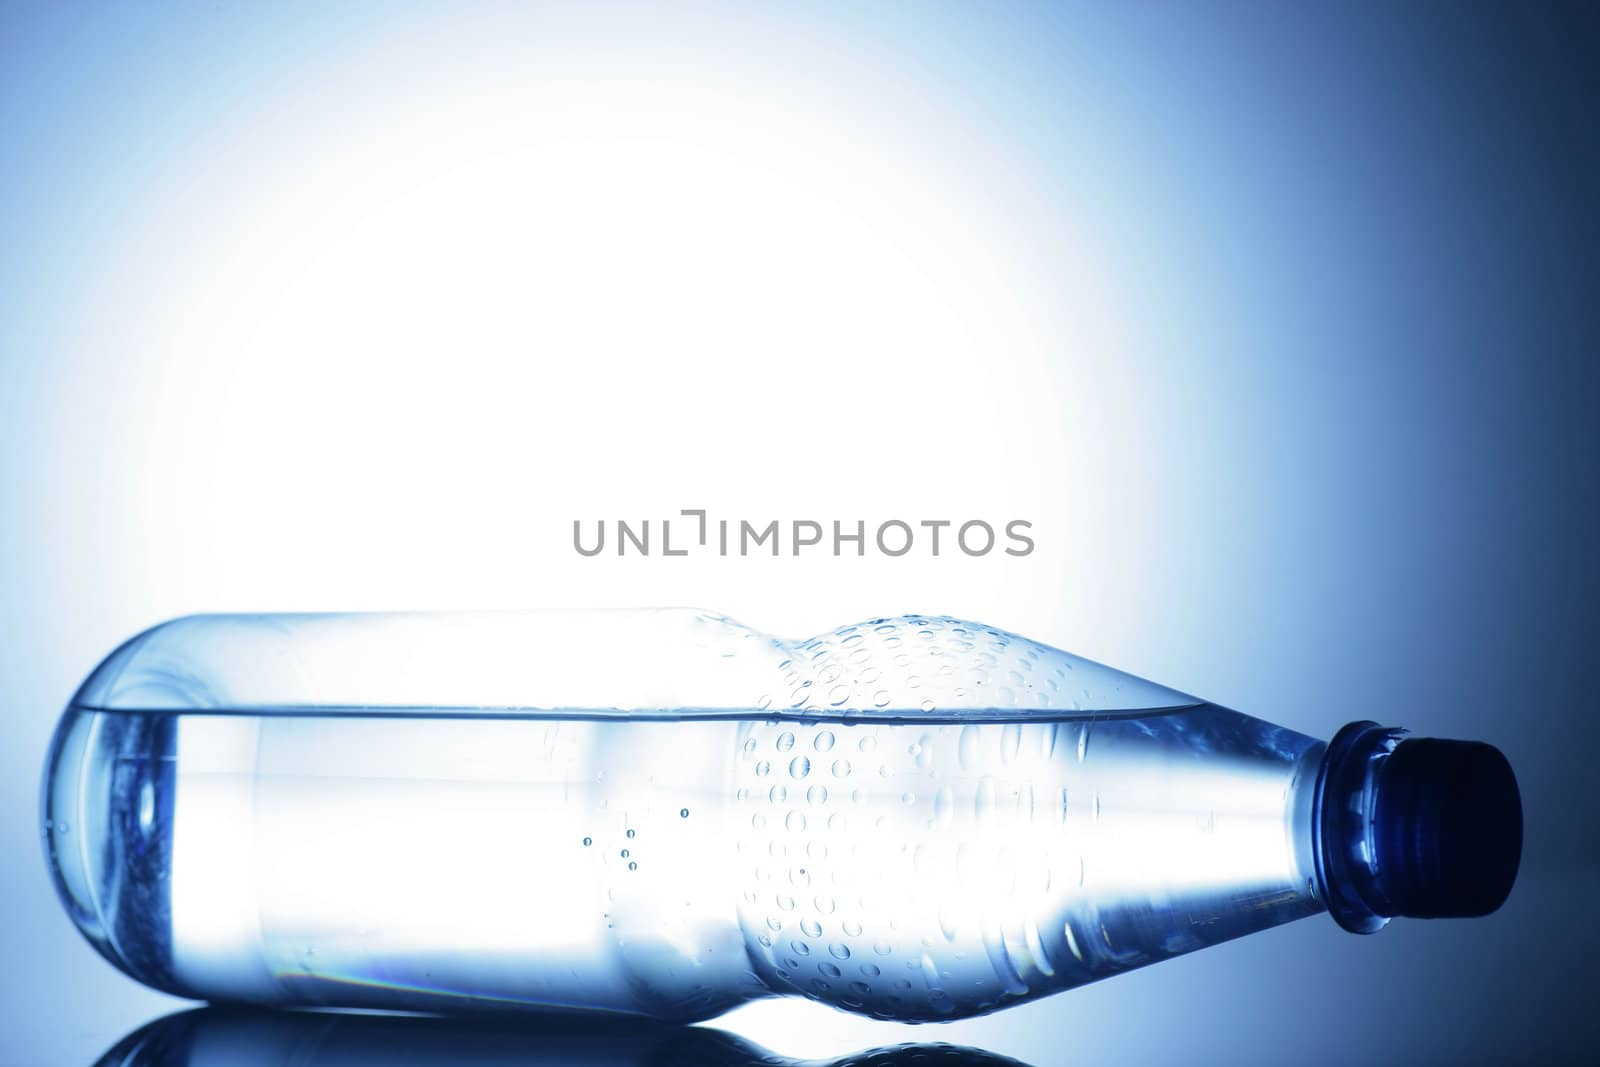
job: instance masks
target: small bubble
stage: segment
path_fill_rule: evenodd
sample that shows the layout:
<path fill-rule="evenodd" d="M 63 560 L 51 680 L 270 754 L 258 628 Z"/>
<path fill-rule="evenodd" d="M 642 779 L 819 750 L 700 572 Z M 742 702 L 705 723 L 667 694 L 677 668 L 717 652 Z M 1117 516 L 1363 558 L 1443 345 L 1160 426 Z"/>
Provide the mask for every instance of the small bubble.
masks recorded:
<path fill-rule="evenodd" d="M 820 753 L 824 753 L 829 751 L 833 748 L 835 741 L 833 733 L 829 731 L 823 731 L 816 738 L 814 745 L 815 749 Z"/>
<path fill-rule="evenodd" d="M 751 737 L 744 742 L 743 749 L 746 753 L 753 753 L 757 747 L 757 742 L 755 738 Z"/>
<path fill-rule="evenodd" d="M 847 945 L 840 942 L 833 942 L 828 947 L 829 953 L 835 958 L 841 960 L 846 960 L 850 958 L 851 952 Z"/>
<path fill-rule="evenodd" d="M 924 699 L 920 706 L 922 711 L 926 713 L 931 713 L 935 708 L 935 704 L 933 700 L 929 699 Z"/>
<path fill-rule="evenodd" d="M 801 928 L 803 933 L 808 937 L 817 938 L 821 936 L 821 926 L 815 919 L 807 918 L 801 921 Z"/>
<path fill-rule="evenodd" d="M 834 776 L 841 779 L 848 777 L 851 772 L 851 765 L 849 760 L 841 758 L 835 761 L 832 766 L 832 772 Z"/>
<path fill-rule="evenodd" d="M 873 702 L 875 707 L 881 708 L 888 705 L 891 698 L 889 692 L 880 689 L 875 695 Z"/>
<path fill-rule="evenodd" d="M 806 795 L 808 803 L 815 805 L 820 805 L 826 802 L 827 798 L 827 791 L 826 787 L 819 784 L 810 787 L 807 791 Z"/>
<path fill-rule="evenodd" d="M 757 776 L 766 776 L 770 771 L 770 762 L 763 760 L 757 763 L 755 767 L 755 772 Z"/>
<path fill-rule="evenodd" d="M 628 829 L 625 834 L 626 837 L 630 839 L 634 838 L 636 835 L 636 831 L 633 829 Z"/>
<path fill-rule="evenodd" d="M 841 969 L 832 963 L 824 962 L 818 965 L 818 970 L 825 975 L 836 978 L 841 976 Z"/>
<path fill-rule="evenodd" d="M 881 974 L 881 970 L 877 965 L 870 963 L 865 963 L 860 966 L 860 971 L 868 977 L 877 977 Z"/>
<path fill-rule="evenodd" d="M 873 951 L 880 956 L 889 956 L 892 952 L 892 947 L 886 942 L 880 941 L 873 944 Z"/>
<path fill-rule="evenodd" d="M 685 807 L 685 808 L 680 809 L 680 817 L 685 819 L 689 817 L 689 809 Z"/>
<path fill-rule="evenodd" d="M 870 984 L 860 980 L 849 983 L 849 988 L 858 994 L 864 996 L 870 993 L 871 989 Z"/>
<path fill-rule="evenodd" d="M 846 920 L 842 927 L 845 934 L 851 937 L 857 937 L 861 935 L 862 931 L 862 927 L 861 923 L 855 920 Z"/>
<path fill-rule="evenodd" d="M 752 815 L 751 820 L 752 827 L 757 830 L 761 830 L 766 826 L 767 820 L 763 814 L 758 812 Z"/>
<path fill-rule="evenodd" d="M 798 833 L 803 832 L 806 828 L 806 819 L 803 813 L 798 810 L 794 810 L 789 813 L 785 820 L 785 827 L 791 832 Z"/>
<path fill-rule="evenodd" d="M 839 832 L 843 830 L 847 824 L 844 814 L 837 812 L 829 816 L 827 823 L 827 828 L 831 831 Z"/>
<path fill-rule="evenodd" d="M 907 791 L 901 794 L 901 802 L 906 805 L 911 805 L 915 803 L 916 799 L 915 793 L 911 791 Z"/>
<path fill-rule="evenodd" d="M 778 895 L 777 902 L 782 910 L 789 911 L 795 910 L 796 902 L 794 897 L 789 895 Z"/>
<path fill-rule="evenodd" d="M 791 940 L 790 947 L 798 956 L 808 956 L 811 950 L 809 945 L 799 939 Z"/>
<path fill-rule="evenodd" d="M 797 756 L 791 762 L 789 766 L 789 771 L 792 777 L 797 780 L 802 779 L 809 775 L 811 768 L 810 759 L 805 756 Z"/>
<path fill-rule="evenodd" d="M 627 868 L 631 871 L 637 870 L 637 861 L 630 861 Z"/>
<path fill-rule="evenodd" d="M 814 906 L 819 913 L 826 914 L 830 914 L 834 911 L 836 905 L 833 897 L 823 894 L 816 897 L 814 901 Z"/>
<path fill-rule="evenodd" d="M 795 738 L 794 733 L 786 731 L 779 736 L 776 743 L 776 747 L 779 752 L 786 752 L 792 749 L 795 743 Z"/>
<path fill-rule="evenodd" d="M 588 847 L 592 845 L 592 837 L 585 836 L 582 840 L 582 844 L 584 847 Z"/>
<path fill-rule="evenodd" d="M 862 738 L 858 744 L 859 751 L 863 753 L 868 753 L 872 751 L 876 748 L 876 739 L 870 735 Z"/>
<path fill-rule="evenodd" d="M 782 803 L 787 799 L 787 790 L 784 785 L 780 784 L 773 786 L 769 792 L 769 798 L 773 804 Z"/>
<path fill-rule="evenodd" d="M 619 855 L 623 858 L 628 858 L 630 855 L 630 850 L 626 849 L 622 849 Z"/>

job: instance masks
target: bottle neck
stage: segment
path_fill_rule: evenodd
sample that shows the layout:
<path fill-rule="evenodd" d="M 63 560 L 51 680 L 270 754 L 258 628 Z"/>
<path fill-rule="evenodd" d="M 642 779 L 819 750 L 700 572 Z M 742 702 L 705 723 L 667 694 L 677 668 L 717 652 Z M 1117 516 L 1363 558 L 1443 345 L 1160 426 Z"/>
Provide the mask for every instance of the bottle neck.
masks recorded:
<path fill-rule="evenodd" d="M 1386 925 L 1391 916 L 1382 910 L 1372 833 L 1378 767 L 1393 751 L 1405 731 L 1366 721 L 1347 724 L 1329 743 L 1316 780 L 1311 818 L 1311 839 L 1319 893 L 1333 918 L 1346 930 L 1357 933 L 1374 933 Z"/>
<path fill-rule="evenodd" d="M 1522 820 L 1519 791 L 1508 763 L 1497 749 L 1481 743 L 1410 737 L 1405 730 L 1363 721 L 1345 725 L 1329 743 L 1316 779 L 1311 816 L 1312 856 L 1320 894 L 1334 919 L 1347 931 L 1373 934 L 1395 916 L 1424 917 L 1483 916 L 1497 909 L 1509 893 L 1520 861 Z"/>

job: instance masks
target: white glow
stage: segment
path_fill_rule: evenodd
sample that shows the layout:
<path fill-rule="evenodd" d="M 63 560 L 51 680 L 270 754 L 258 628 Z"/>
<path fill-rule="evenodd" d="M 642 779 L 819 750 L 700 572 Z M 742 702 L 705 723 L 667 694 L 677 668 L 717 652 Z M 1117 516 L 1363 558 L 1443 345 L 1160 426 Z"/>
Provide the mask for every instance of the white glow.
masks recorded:
<path fill-rule="evenodd" d="M 227 152 L 210 157 L 190 196 L 150 225 L 174 227 L 157 287 L 139 269 L 127 282 L 150 301 L 116 326 L 131 369 L 115 423 L 131 476 L 106 487 L 121 528 L 142 535 L 133 581 L 173 609 L 506 606 L 697 603 L 744 615 L 760 627 L 803 633 L 869 613 L 912 608 L 965 612 L 1049 637 L 1063 611 L 1110 635 L 1120 623 L 1083 598 L 1117 576 L 1080 562 L 1101 557 L 1115 488 L 1097 457 L 1125 427 L 1108 427 L 1107 328 L 1088 271 L 1060 273 L 1045 304 L 1028 235 L 999 222 L 980 157 L 952 165 L 941 144 L 915 145 L 734 81 L 710 87 L 646 78 L 512 80 L 504 76 L 453 81 L 401 115 L 374 109 L 338 138 L 316 125 L 264 169 L 233 173 Z M 1033 558 L 854 560 L 816 556 L 774 561 L 578 559 L 569 544 L 572 518 L 658 517 L 697 505 L 734 517 L 1031 519 L 1041 547 Z M 1079 594 L 1070 604 L 1033 591 L 1057 588 L 1070 570 Z M 1059 393 L 1063 356 L 1082 362 L 1070 396 Z"/>
<path fill-rule="evenodd" d="M 244 998 L 270 995 L 273 985 L 265 963 L 257 957 L 261 939 L 253 791 L 238 787 L 254 773 L 258 730 L 255 720 L 223 717 L 192 717 L 181 720 L 177 742 L 177 795 L 181 802 L 174 805 L 171 883 L 172 940 L 184 950 L 173 962 L 179 979 L 201 988 Z"/>

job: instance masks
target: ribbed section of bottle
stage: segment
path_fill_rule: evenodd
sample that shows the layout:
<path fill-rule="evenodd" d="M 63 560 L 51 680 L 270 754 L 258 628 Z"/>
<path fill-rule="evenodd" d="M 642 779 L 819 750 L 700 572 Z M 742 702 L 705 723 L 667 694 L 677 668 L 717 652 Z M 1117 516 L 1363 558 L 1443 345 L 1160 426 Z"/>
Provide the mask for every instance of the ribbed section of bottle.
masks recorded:
<path fill-rule="evenodd" d="M 1161 713 L 1045 722 L 918 726 L 751 723 L 743 727 L 736 782 L 741 922 L 757 970 L 770 986 L 883 1018 L 935 1020 L 986 1012 L 1201 948 L 1320 911 L 1309 850 L 1310 799 L 1323 746 L 1312 739 L 1211 704 Z"/>

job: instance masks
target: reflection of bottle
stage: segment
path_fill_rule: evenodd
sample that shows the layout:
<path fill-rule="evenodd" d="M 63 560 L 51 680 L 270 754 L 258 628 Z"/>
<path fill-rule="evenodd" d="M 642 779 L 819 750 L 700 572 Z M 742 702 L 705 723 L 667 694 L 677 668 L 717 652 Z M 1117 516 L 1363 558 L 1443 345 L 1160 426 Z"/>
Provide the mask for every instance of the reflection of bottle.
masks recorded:
<path fill-rule="evenodd" d="M 140 980 L 181 995 L 282 1005 L 344 1005 L 426 1010 L 535 1006 L 632 1013 L 676 1020 L 706 1018 L 748 998 L 793 992 L 874 1016 L 925 1021 L 982 1013 L 1327 909 L 1349 930 L 1374 931 L 1393 915 L 1478 915 L 1497 908 L 1515 876 L 1522 828 L 1516 785 L 1504 758 L 1488 745 L 1416 739 L 1366 722 L 1346 727 L 1329 745 L 985 626 L 918 616 L 873 621 L 796 644 L 760 635 L 717 615 L 679 611 L 578 614 L 192 617 L 152 629 L 112 654 L 75 696 L 53 741 L 44 793 L 46 847 L 60 893 L 81 930 L 109 959 Z"/>
<path fill-rule="evenodd" d="M 1017 1060 L 975 1049 L 935 1043 L 876 1048 L 825 1061 L 801 1061 L 781 1057 L 737 1037 L 712 1029 L 551 1016 L 469 1020 L 316 1012 L 272 1012 L 205 1007 L 163 1017 L 130 1034 L 102 1056 L 95 1067 L 373 1067 L 567 1067 L 578 1064 L 612 1067 L 1026 1067 Z"/>

